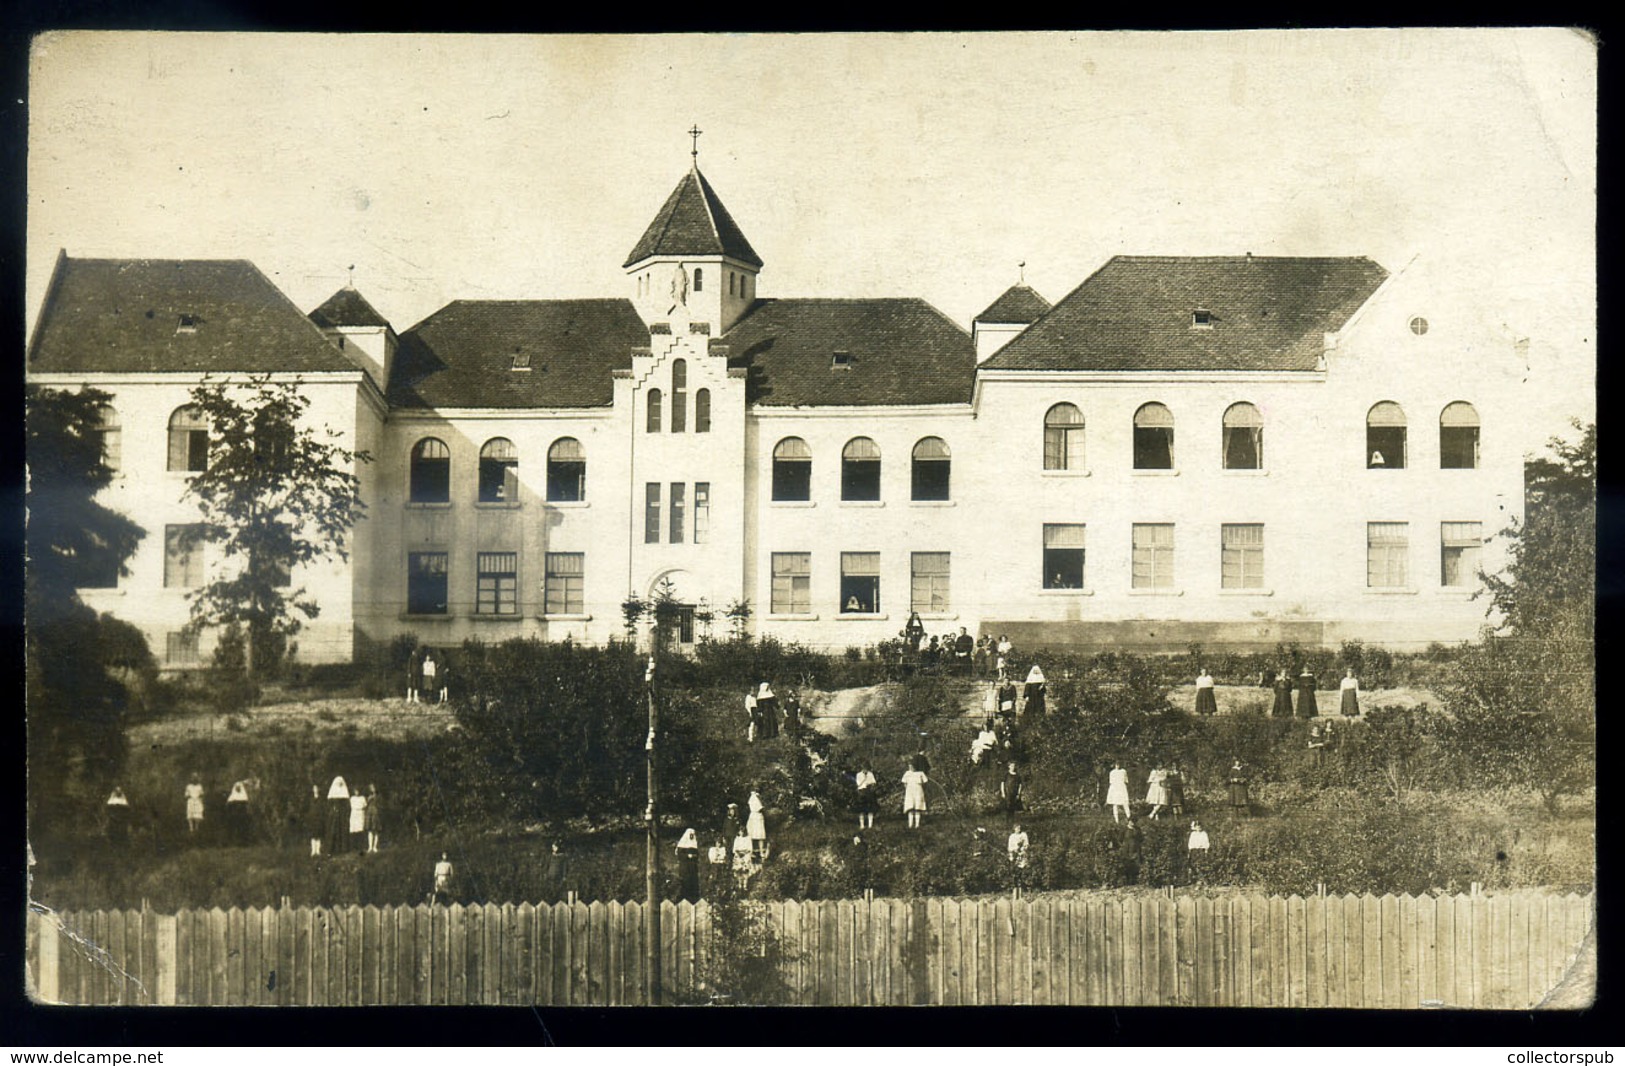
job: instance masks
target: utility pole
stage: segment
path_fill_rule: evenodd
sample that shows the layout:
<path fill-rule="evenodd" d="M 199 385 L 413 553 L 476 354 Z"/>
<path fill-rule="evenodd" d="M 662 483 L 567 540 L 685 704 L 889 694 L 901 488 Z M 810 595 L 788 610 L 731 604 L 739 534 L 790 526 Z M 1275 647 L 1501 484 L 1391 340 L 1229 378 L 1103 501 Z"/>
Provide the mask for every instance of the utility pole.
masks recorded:
<path fill-rule="evenodd" d="M 652 647 L 645 676 L 645 682 L 648 713 L 648 735 L 646 745 L 647 767 L 646 850 L 646 960 L 648 976 L 648 1001 L 650 1006 L 662 1004 L 661 959 L 661 912 L 658 825 L 656 798 L 657 794 L 656 742 L 658 724 L 658 707 L 655 690 L 656 658 Z"/>

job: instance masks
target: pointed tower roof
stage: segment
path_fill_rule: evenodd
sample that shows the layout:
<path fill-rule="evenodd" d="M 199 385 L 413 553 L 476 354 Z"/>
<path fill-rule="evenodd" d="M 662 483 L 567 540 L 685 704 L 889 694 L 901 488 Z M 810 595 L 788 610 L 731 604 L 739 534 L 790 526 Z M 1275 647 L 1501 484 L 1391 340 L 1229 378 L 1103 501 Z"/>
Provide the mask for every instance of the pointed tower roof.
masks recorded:
<path fill-rule="evenodd" d="M 627 267 L 650 257 L 724 255 L 758 268 L 763 264 L 706 179 L 695 166 L 681 179 L 622 266 Z"/>
<path fill-rule="evenodd" d="M 390 323 L 352 286 L 346 285 L 309 314 L 310 319 L 320 328 L 369 327 L 388 327 Z"/>
<path fill-rule="evenodd" d="M 1022 283 L 1011 287 L 982 312 L 976 316 L 975 321 L 994 323 L 1032 324 L 1053 306 L 1032 288 Z"/>

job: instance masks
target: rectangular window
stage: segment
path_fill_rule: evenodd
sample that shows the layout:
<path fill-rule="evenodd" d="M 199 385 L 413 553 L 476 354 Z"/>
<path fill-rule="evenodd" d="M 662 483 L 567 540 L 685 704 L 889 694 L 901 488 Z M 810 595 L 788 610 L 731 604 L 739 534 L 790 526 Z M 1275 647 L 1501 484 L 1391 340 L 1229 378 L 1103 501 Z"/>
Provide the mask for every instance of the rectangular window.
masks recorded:
<path fill-rule="evenodd" d="M 1408 588 L 1408 523 L 1368 523 L 1367 587 Z"/>
<path fill-rule="evenodd" d="M 661 487 L 659 483 L 651 482 L 646 484 L 645 529 L 645 544 L 655 544 L 660 542 L 661 522 Z"/>
<path fill-rule="evenodd" d="M 1441 469 L 1476 469 L 1479 464 L 1479 426 L 1440 425 L 1440 435 Z"/>
<path fill-rule="evenodd" d="M 703 544 L 708 541 L 710 512 L 709 483 L 697 482 L 694 487 L 693 544 Z"/>
<path fill-rule="evenodd" d="M 413 552 L 408 555 L 408 575 L 407 608 L 409 614 L 446 614 L 448 609 L 448 555 L 444 552 Z"/>
<path fill-rule="evenodd" d="M 842 552 L 841 557 L 841 582 L 840 593 L 842 613 L 879 613 L 879 552 Z"/>
<path fill-rule="evenodd" d="M 100 438 L 102 459 L 103 463 L 110 471 L 117 472 L 121 469 L 122 453 L 122 431 L 119 426 L 104 426 L 96 431 Z"/>
<path fill-rule="evenodd" d="M 670 544 L 684 543 L 686 522 L 686 487 L 684 483 L 670 483 Z"/>
<path fill-rule="evenodd" d="M 914 552 L 911 556 L 911 610 L 923 613 L 943 613 L 950 610 L 950 552 Z"/>
<path fill-rule="evenodd" d="M 198 635 L 178 630 L 177 632 L 167 632 L 165 658 L 169 665 L 194 665 L 200 662 Z"/>
<path fill-rule="evenodd" d="M 1134 524 L 1132 528 L 1132 587 L 1139 589 L 1165 589 L 1174 587 L 1174 525 L 1164 524 Z"/>
<path fill-rule="evenodd" d="M 1256 589 L 1264 587 L 1264 526 L 1260 524 L 1226 524 L 1221 526 L 1221 587 L 1227 589 Z"/>
<path fill-rule="evenodd" d="M 195 538 L 202 527 L 182 525 L 166 525 L 165 530 L 165 556 L 164 587 L 179 588 L 191 588 L 203 585 L 203 543 Z"/>
<path fill-rule="evenodd" d="M 549 615 L 584 615 L 584 553 L 546 553 L 545 598 L 545 612 Z"/>
<path fill-rule="evenodd" d="M 770 611 L 774 614 L 806 614 L 811 612 L 810 589 L 810 553 L 802 552 L 773 553 L 771 559 L 772 576 Z"/>
<path fill-rule="evenodd" d="M 1048 589 L 1084 589 L 1085 559 L 1085 524 L 1044 524 L 1043 529 L 1043 588 Z"/>
<path fill-rule="evenodd" d="M 1476 587 L 1481 563 L 1480 559 L 1483 541 L 1481 522 L 1443 522 L 1441 526 L 1441 585 L 1445 587 Z"/>
<path fill-rule="evenodd" d="M 513 615 L 517 613 L 517 552 L 482 552 L 477 554 L 477 589 L 476 612 L 483 615 Z"/>

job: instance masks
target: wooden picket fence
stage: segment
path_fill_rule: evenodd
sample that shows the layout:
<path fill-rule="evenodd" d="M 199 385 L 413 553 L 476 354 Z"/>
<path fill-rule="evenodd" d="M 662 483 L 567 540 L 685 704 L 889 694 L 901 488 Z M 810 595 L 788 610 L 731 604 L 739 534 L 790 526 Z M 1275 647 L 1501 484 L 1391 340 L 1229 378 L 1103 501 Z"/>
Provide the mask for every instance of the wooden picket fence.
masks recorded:
<path fill-rule="evenodd" d="M 1523 892 L 1470 896 L 1094 896 L 1073 898 L 784 901 L 753 904 L 781 936 L 784 976 L 797 1002 L 811 1005 L 1026 1004 L 1528 1009 L 1539 1005 L 1572 965 L 1592 919 L 1593 896 Z M 141 911 L 29 912 L 28 974 L 36 1000 L 73 1004 L 290 1005 L 457 1004 L 641 1005 L 647 1002 L 643 907 L 636 903 L 235 909 L 161 914 Z M 689 999 L 711 949 L 711 907 L 667 902 L 662 909 L 662 977 L 667 999 Z"/>

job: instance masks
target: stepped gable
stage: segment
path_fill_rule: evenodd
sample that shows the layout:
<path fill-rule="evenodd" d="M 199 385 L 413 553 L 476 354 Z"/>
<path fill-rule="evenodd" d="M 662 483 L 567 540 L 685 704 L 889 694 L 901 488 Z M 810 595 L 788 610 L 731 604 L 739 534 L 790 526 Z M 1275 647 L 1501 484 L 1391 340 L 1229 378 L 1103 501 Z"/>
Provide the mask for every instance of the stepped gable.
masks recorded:
<path fill-rule="evenodd" d="M 29 372 L 190 373 L 355 371 L 357 367 L 331 345 L 311 320 L 249 260 L 77 259 L 63 255 L 53 275 L 28 355 Z"/>
<path fill-rule="evenodd" d="M 748 402 L 769 406 L 852 406 L 969 403 L 975 375 L 975 352 L 970 335 L 929 303 L 917 298 L 838 299 L 758 299 L 718 342 L 727 346 L 731 366 L 747 367 Z M 846 356 L 845 366 L 836 366 L 836 352 Z"/>
<path fill-rule="evenodd" d="M 988 370 L 1223 370 L 1314 371 L 1323 351 L 1324 333 L 1339 330 L 1389 276 L 1385 269 L 1367 258 L 1115 256 L 1040 319 L 984 363 Z M 1193 312 L 1208 312 L 1207 329 L 1193 324 Z"/>
<path fill-rule="evenodd" d="M 609 406 L 613 400 L 612 370 L 631 367 L 631 348 L 649 344 L 649 332 L 628 299 L 572 299 L 568 300 L 462 300 L 452 302 L 407 331 L 400 339 L 386 394 L 390 405 L 409 408 L 557 408 Z M 515 369 L 515 356 L 524 356 L 529 369 Z"/>

